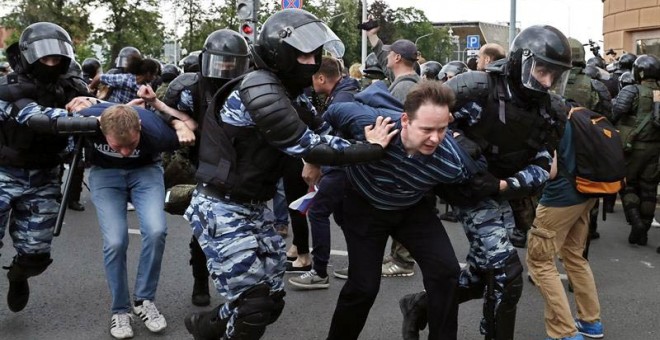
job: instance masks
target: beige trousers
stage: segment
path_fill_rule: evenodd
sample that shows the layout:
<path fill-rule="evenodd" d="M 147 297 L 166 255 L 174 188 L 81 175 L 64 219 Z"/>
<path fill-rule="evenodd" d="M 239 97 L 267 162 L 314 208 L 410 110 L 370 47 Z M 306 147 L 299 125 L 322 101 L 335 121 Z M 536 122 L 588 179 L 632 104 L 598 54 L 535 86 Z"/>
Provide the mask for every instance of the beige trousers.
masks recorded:
<path fill-rule="evenodd" d="M 588 235 L 589 211 L 594 205 L 597 199 L 590 199 L 584 203 L 567 207 L 548 207 L 541 205 L 537 206 L 536 217 L 528 237 L 528 245 L 527 262 L 529 273 L 539 289 L 545 301 L 545 310 L 544 315 L 547 334 L 552 338 L 558 338 L 574 336 L 577 332 L 567 297 L 556 266 L 555 257 L 560 254 L 566 272 L 574 290 L 574 295 L 576 302 L 578 318 L 583 321 L 592 322 L 600 319 L 600 307 L 593 275 L 588 262 L 582 256 Z"/>

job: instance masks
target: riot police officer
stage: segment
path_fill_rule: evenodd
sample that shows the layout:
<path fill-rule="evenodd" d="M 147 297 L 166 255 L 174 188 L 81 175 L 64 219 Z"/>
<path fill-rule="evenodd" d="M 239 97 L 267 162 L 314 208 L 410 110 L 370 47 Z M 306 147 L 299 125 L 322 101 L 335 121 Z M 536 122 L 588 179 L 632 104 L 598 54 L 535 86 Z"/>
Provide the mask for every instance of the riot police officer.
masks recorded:
<path fill-rule="evenodd" d="M 436 80 L 438 79 L 438 75 L 443 67 L 442 64 L 436 61 L 428 61 L 420 65 L 421 71 L 421 76 L 423 79 Z"/>
<path fill-rule="evenodd" d="M 0 181 L 0 236 L 4 236 L 7 227 L 10 231 L 14 247 L 17 252 L 7 274 L 9 285 L 7 301 L 10 310 L 14 312 L 21 311 L 29 301 L 29 289 L 28 278 L 41 274 L 52 262 L 50 255 L 52 238 L 59 205 L 57 200 L 60 196 L 59 168 L 68 138 L 42 134 L 32 131 L 26 122 L 36 115 L 46 115 L 51 118 L 66 116 L 65 105 L 76 96 L 88 95 L 85 84 L 78 76 L 66 76 L 74 56 L 71 38 L 65 30 L 56 24 L 45 22 L 38 22 L 27 27 L 21 34 L 18 44 L 20 55 L 12 56 L 16 62 L 15 71 L 0 79 L 0 144 L 0 171 L 2 175 Z"/>
<path fill-rule="evenodd" d="M 267 213 L 265 202 L 273 197 L 277 180 L 282 176 L 281 166 L 287 154 L 318 164 L 338 165 L 348 162 L 366 162 L 380 158 L 392 134 L 387 132 L 390 124 L 377 124 L 376 129 L 368 131 L 368 139 L 379 144 L 349 144 L 342 139 L 325 135 L 329 125 L 317 119 L 308 99 L 302 90 L 312 84 L 312 75 L 318 71 L 324 47 L 337 57 L 343 56 L 343 45 L 332 31 L 314 15 L 300 9 L 285 9 L 274 14 L 266 20 L 255 43 L 253 56 L 257 69 L 227 85 L 237 84 L 228 93 L 218 92 L 204 117 L 202 124 L 197 177 L 199 183 L 185 216 L 207 258 L 207 265 L 219 293 L 228 301 L 208 312 L 190 314 L 185 321 L 188 331 L 197 339 L 259 339 L 264 333 L 267 325 L 277 320 L 284 306 L 283 276 L 286 262 L 285 244 L 274 228 L 274 223 Z"/>
<path fill-rule="evenodd" d="M 438 74 L 437 77 L 438 80 L 445 82 L 459 74 L 469 71 L 469 70 L 466 64 L 460 61 L 451 61 L 444 65 Z"/>
<path fill-rule="evenodd" d="M 130 46 L 126 46 L 121 49 L 115 61 L 115 67 L 121 71 L 118 73 L 124 73 L 125 69 L 128 65 L 130 59 L 137 57 L 138 58 L 142 58 L 142 54 L 137 48 Z"/>
<path fill-rule="evenodd" d="M 612 114 L 612 120 L 620 131 L 623 143 L 626 160 L 626 185 L 619 193 L 622 198 L 623 206 L 627 219 L 631 225 L 631 231 L 628 240 L 630 244 L 646 245 L 648 240 L 647 233 L 653 220 L 657 198 L 656 193 L 659 180 L 658 161 L 660 154 L 660 98 L 660 60 L 652 55 L 642 55 L 633 62 L 632 71 L 633 77 L 638 84 L 625 86 L 619 93 L 614 102 Z"/>
<path fill-rule="evenodd" d="M 467 259 L 468 266 L 462 271 L 459 279 L 458 302 L 484 298 L 484 318 L 480 326 L 487 339 L 513 339 L 517 304 L 522 292 L 522 266 L 516 250 L 511 243 L 508 234 L 514 228 L 514 218 L 508 200 L 528 196 L 538 190 L 548 178 L 553 152 L 561 132 L 560 115 L 550 90 L 560 93 L 571 66 L 571 51 L 567 38 L 553 26 L 532 26 L 520 32 L 512 43 L 509 57 L 499 70 L 490 67 L 488 72 L 473 71 L 460 74 L 445 83 L 456 93 L 455 117 L 458 130 L 477 144 L 488 163 L 488 172 L 493 175 L 489 185 L 499 186 L 499 195 L 471 203 L 469 199 L 461 202 L 448 194 L 458 194 L 458 190 L 447 188 L 436 191 L 453 205 L 468 237 L 470 249 Z M 404 340 L 417 338 L 418 326 L 424 324 L 426 298 L 423 292 L 405 296 L 400 303 L 404 317 Z"/>
<path fill-rule="evenodd" d="M 158 87 L 156 91 L 156 95 L 159 99 L 163 100 L 167 91 L 169 84 L 177 77 L 181 74 L 181 70 L 176 66 L 172 64 L 168 64 L 163 66 L 160 79 L 162 82 Z"/>
<path fill-rule="evenodd" d="M 201 66 L 201 70 L 194 73 L 190 72 L 183 73 L 171 82 L 163 99 L 164 103 L 169 106 L 180 110 L 186 113 L 197 122 L 201 122 L 211 100 L 219 88 L 228 81 L 248 71 L 249 55 L 248 46 L 244 38 L 234 31 L 226 29 L 222 29 L 213 32 L 206 38 L 203 50 L 195 56 L 196 64 Z M 190 263 L 192 267 L 194 281 L 192 297 L 192 304 L 199 306 L 207 306 L 210 302 L 208 279 L 209 274 L 206 265 L 206 258 L 194 235 L 189 244 L 191 255 Z M 186 155 L 193 165 L 197 167 L 197 158 L 199 143 L 187 150 Z M 189 182 L 195 183 L 194 177 Z M 166 177 L 170 173 L 166 170 Z M 182 179 L 185 183 L 188 179 Z"/>
<path fill-rule="evenodd" d="M 179 65 L 183 70 L 185 73 L 192 72 L 198 72 L 199 70 L 199 55 L 202 51 L 193 51 L 185 57 L 180 61 Z"/>
<path fill-rule="evenodd" d="M 82 69 L 82 75 L 85 82 L 89 84 L 94 77 L 100 72 L 103 72 L 100 61 L 95 58 L 86 58 L 81 65 Z"/>

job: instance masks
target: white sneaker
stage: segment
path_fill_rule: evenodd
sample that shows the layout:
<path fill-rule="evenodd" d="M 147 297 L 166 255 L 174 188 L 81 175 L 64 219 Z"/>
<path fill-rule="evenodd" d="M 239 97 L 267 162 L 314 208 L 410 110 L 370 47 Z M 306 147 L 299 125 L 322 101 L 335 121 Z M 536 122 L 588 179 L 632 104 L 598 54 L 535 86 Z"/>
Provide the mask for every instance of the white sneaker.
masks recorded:
<path fill-rule="evenodd" d="M 128 202 L 127 205 L 127 211 L 135 211 L 135 206 L 130 202 Z"/>
<path fill-rule="evenodd" d="M 144 300 L 141 306 L 133 306 L 133 313 L 141 318 L 147 328 L 152 332 L 159 332 L 167 327 L 167 323 L 164 317 L 158 310 L 153 302 L 148 300 Z"/>
<path fill-rule="evenodd" d="M 656 218 L 654 218 L 651 225 L 652 226 L 656 228 L 660 228 L 660 222 L 657 221 Z"/>
<path fill-rule="evenodd" d="M 131 325 L 132 316 L 128 313 L 119 313 L 117 314 L 113 314 L 111 321 L 111 325 L 110 332 L 113 337 L 117 339 L 123 339 L 132 338 L 134 334 Z"/>

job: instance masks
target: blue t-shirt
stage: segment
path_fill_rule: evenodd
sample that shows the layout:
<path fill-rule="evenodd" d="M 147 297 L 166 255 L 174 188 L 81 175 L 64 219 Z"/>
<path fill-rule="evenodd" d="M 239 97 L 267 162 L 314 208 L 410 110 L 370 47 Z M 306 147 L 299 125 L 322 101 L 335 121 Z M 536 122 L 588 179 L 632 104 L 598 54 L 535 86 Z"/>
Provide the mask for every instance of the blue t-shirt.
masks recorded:
<path fill-rule="evenodd" d="M 575 187 L 574 177 L 576 166 L 575 150 L 572 141 L 572 130 L 570 122 L 566 122 L 564 133 L 557 148 L 558 162 L 558 172 L 556 177 L 546 183 L 539 203 L 545 206 L 552 207 L 563 207 L 575 205 L 585 202 L 589 197 L 579 193 Z"/>

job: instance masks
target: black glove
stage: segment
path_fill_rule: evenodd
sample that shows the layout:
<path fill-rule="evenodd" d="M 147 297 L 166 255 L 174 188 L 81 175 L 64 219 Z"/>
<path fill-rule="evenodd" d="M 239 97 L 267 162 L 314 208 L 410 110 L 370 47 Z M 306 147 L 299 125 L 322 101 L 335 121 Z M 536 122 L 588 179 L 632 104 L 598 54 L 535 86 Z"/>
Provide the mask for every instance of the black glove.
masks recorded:
<path fill-rule="evenodd" d="M 471 188 L 477 197 L 483 198 L 496 195 L 499 193 L 500 184 L 500 180 L 487 171 L 480 171 L 471 178 L 469 182 Z"/>

